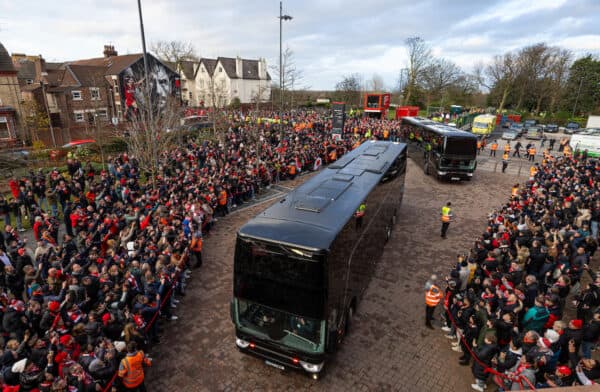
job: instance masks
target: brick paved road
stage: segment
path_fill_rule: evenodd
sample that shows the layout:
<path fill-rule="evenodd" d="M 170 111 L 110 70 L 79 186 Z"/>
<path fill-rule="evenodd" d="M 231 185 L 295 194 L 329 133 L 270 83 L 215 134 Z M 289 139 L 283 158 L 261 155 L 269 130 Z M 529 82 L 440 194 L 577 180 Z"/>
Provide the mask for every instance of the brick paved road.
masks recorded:
<path fill-rule="evenodd" d="M 431 331 L 424 328 L 423 285 L 432 271 L 445 276 L 458 251 L 464 252 L 482 230 L 483 221 L 489 210 L 498 206 L 508 198 L 515 177 L 480 171 L 471 182 L 448 184 L 424 176 L 422 171 L 410 161 L 405 197 L 397 226 L 356 315 L 351 334 L 329 365 L 327 376 L 316 382 L 300 374 L 285 372 L 266 366 L 262 361 L 239 353 L 235 347 L 233 326 L 229 318 L 229 303 L 232 293 L 232 269 L 234 234 L 238 227 L 265 208 L 269 203 L 252 206 L 219 221 L 216 230 L 205 242 L 204 266 L 201 271 L 195 271 L 187 295 L 176 310 L 181 319 L 165 326 L 166 332 L 162 343 L 153 350 L 154 365 L 147 375 L 148 391 L 266 391 L 318 390 L 336 391 L 469 391 L 472 380 L 470 370 L 458 365 L 458 353 L 451 351 L 449 343 L 440 330 Z M 456 218 L 450 228 L 447 241 L 439 238 L 439 207 L 448 200 L 452 201 Z"/>

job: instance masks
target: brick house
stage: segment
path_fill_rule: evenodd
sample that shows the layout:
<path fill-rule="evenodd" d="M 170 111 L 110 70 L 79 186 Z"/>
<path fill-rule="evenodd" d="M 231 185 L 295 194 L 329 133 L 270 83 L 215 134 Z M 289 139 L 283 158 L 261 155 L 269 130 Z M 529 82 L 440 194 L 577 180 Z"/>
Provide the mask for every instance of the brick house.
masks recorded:
<path fill-rule="evenodd" d="M 14 144 L 18 138 L 24 140 L 26 135 L 24 123 L 23 111 L 21 103 L 21 91 L 17 76 L 18 72 L 13 65 L 12 60 L 4 46 L 0 42 L 0 147 Z"/>
<path fill-rule="evenodd" d="M 123 123 L 131 113 L 146 105 L 146 96 L 142 90 L 142 83 L 145 79 L 143 60 L 143 54 L 132 54 L 119 56 L 112 45 L 105 45 L 103 57 L 57 63 L 46 63 L 41 56 L 12 55 L 14 67 L 19 69 L 18 84 L 22 86 L 24 99 L 32 99 L 49 112 L 57 143 L 61 145 L 74 139 L 98 137 L 98 130 L 109 132 L 115 124 Z M 167 96 L 179 96 L 179 75 L 151 55 L 148 55 L 149 74 L 152 104 L 155 108 L 164 105 Z"/>

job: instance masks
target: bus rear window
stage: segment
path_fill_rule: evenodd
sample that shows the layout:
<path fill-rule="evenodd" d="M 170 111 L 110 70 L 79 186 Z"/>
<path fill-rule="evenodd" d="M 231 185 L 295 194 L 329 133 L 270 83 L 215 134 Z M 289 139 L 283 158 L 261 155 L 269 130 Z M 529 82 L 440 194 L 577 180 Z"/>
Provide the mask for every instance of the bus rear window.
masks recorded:
<path fill-rule="evenodd" d="M 476 142 L 473 138 L 447 137 L 445 149 L 445 154 L 451 155 L 455 155 L 476 156 Z"/>
<path fill-rule="evenodd" d="M 318 318 L 322 315 L 323 308 L 325 271 L 321 256 L 315 256 L 309 252 L 280 245 L 251 240 L 246 240 L 238 238 L 234 265 L 235 271 L 234 289 L 236 297 L 243 298 L 293 313 Z"/>

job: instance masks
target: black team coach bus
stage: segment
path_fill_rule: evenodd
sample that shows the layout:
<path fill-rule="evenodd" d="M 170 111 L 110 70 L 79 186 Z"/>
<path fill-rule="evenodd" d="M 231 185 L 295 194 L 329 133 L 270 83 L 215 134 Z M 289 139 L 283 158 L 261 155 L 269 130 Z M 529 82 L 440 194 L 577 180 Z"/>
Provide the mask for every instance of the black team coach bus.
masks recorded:
<path fill-rule="evenodd" d="M 471 180 L 477 165 L 477 137 L 471 133 L 464 131 L 420 117 L 403 117 L 401 127 L 401 131 L 404 139 L 408 141 L 410 150 L 410 156 L 416 163 L 422 167 L 426 175 L 435 175 L 438 179 L 457 180 Z"/>
<path fill-rule="evenodd" d="M 304 370 L 317 380 L 328 355 L 333 354 L 347 332 L 358 302 L 365 290 L 395 223 L 402 202 L 407 159 L 407 147 L 404 143 L 368 141 L 328 167 L 243 226 L 238 232 L 234 260 L 234 297 L 231 303 L 231 317 L 235 325 L 237 346 L 242 352 L 255 355 L 275 368 Z"/>

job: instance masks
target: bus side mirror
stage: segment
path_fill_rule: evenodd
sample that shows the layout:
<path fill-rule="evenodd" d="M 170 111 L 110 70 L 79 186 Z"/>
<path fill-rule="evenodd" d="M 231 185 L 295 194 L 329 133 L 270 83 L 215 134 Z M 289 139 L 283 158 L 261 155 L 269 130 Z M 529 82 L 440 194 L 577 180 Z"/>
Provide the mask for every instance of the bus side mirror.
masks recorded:
<path fill-rule="evenodd" d="M 231 321 L 235 323 L 235 308 L 234 301 L 233 298 L 230 302 L 230 315 Z"/>

